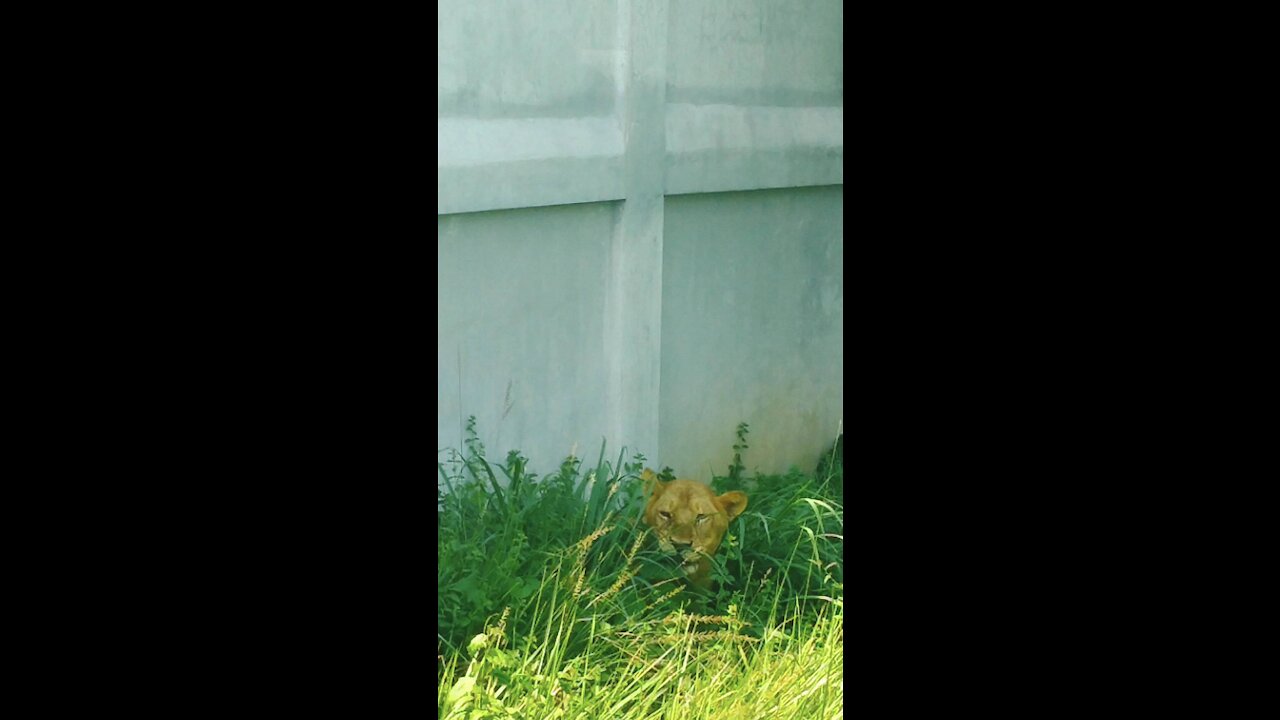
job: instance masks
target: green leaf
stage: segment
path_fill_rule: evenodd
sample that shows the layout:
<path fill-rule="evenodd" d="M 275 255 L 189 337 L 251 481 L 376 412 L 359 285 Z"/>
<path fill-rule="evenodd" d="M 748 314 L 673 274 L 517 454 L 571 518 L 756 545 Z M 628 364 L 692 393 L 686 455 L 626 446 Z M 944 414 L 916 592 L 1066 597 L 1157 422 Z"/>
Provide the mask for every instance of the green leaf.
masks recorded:
<path fill-rule="evenodd" d="M 446 708 L 451 708 L 456 705 L 461 701 L 469 697 L 475 685 L 476 678 L 471 676 L 464 676 L 457 681 L 451 689 L 446 699 Z"/>

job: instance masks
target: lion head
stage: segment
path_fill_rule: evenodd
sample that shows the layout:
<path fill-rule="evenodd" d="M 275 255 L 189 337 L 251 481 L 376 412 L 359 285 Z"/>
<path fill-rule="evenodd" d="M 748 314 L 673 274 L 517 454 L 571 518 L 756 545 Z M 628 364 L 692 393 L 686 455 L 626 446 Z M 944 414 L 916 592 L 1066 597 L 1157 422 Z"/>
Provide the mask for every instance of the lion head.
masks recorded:
<path fill-rule="evenodd" d="M 717 496 L 708 485 L 694 480 L 678 479 L 667 482 L 660 481 L 651 470 L 646 469 L 642 476 L 651 492 L 644 514 L 644 521 L 656 532 L 661 550 L 679 559 L 688 580 L 697 587 L 705 588 L 710 586 L 710 558 L 717 550 L 729 525 L 747 506 L 747 496 L 737 490 Z"/>

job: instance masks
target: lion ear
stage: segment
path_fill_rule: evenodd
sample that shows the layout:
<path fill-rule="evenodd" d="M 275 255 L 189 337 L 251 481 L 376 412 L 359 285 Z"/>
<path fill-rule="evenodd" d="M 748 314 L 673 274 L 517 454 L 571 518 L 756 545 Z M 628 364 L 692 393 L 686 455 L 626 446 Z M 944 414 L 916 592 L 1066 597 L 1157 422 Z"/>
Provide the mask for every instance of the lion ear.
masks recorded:
<path fill-rule="evenodd" d="M 727 515 L 730 521 L 734 520 L 737 516 L 741 514 L 747 505 L 747 496 L 743 493 L 739 491 L 731 491 L 717 497 L 716 499 L 718 504 Z"/>
<path fill-rule="evenodd" d="M 657 498 L 665 488 L 666 484 L 660 481 L 659 477 L 650 468 L 645 468 L 642 472 L 641 477 L 643 484 L 645 495 L 651 496 L 651 500 Z"/>

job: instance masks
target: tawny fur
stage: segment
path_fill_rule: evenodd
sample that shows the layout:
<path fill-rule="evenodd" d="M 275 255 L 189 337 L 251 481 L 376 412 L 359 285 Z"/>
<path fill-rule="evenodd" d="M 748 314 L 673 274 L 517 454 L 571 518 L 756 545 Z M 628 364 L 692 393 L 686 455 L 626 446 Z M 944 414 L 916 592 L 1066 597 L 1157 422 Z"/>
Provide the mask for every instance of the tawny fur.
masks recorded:
<path fill-rule="evenodd" d="M 665 482 L 659 481 L 651 470 L 645 469 L 643 477 L 651 493 L 642 518 L 653 529 L 658 538 L 660 549 L 672 555 L 679 553 L 682 557 L 682 567 L 690 583 L 699 588 L 709 588 L 711 563 L 709 559 L 717 550 L 729 525 L 747 506 L 747 496 L 738 490 L 716 496 L 708 485 L 694 480 L 680 479 Z"/>

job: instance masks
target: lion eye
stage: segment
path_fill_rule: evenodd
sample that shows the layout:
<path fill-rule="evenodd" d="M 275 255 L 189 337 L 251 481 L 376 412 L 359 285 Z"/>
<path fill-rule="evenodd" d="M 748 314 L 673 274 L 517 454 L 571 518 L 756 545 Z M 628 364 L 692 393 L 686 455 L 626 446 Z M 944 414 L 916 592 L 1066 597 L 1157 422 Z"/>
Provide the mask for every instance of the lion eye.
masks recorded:
<path fill-rule="evenodd" d="M 669 520 L 671 516 L 670 513 L 663 511 L 659 511 L 659 513 L 658 513 L 661 518 L 665 520 Z"/>
<path fill-rule="evenodd" d="M 699 514 L 697 517 L 697 522 L 701 523 L 705 521 L 706 520 L 708 516 L 704 514 Z"/>

